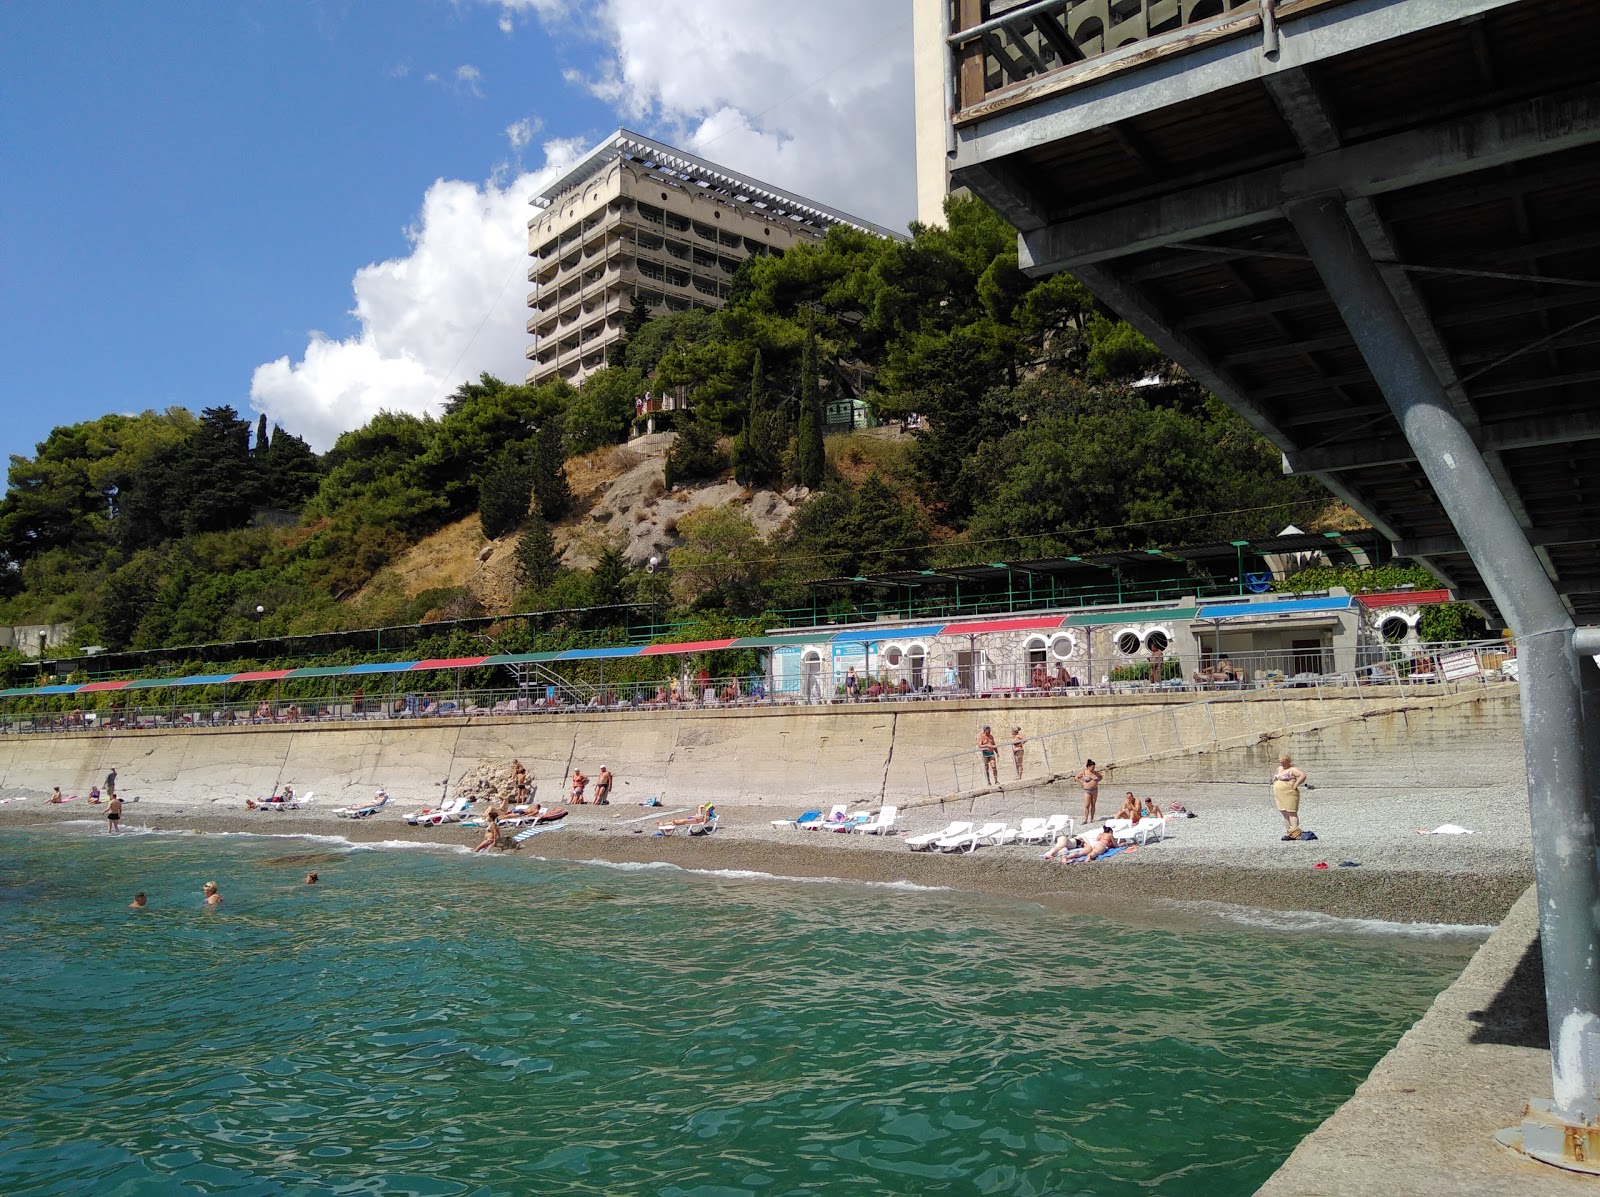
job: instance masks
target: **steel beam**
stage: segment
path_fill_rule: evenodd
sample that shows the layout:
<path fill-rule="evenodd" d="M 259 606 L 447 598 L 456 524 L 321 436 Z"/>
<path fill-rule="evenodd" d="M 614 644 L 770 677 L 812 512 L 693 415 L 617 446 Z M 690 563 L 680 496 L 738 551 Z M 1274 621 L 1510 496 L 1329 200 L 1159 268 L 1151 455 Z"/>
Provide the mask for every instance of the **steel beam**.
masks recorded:
<path fill-rule="evenodd" d="M 1393 541 L 1391 547 L 1394 556 L 1411 559 L 1441 555 L 1465 554 L 1469 551 L 1458 536 L 1432 536 Z M 1596 542 L 1600 535 L 1594 528 L 1587 528 L 1581 525 L 1534 526 L 1526 531 L 1527 539 L 1534 548 Z"/>
<path fill-rule="evenodd" d="M 1585 726 L 1585 693 L 1578 658 L 1572 649 L 1573 622 L 1470 435 L 1457 418 L 1445 392 L 1338 197 L 1325 196 L 1296 203 L 1287 211 L 1436 493 L 1518 641 L 1525 751 L 1552 1056 L 1553 1117 L 1581 1132 L 1595 1129 L 1600 1112 L 1600 891 L 1589 760 L 1595 733 Z"/>
<path fill-rule="evenodd" d="M 1348 198 L 1369 197 L 1600 142 L 1600 85 L 1589 85 L 1314 155 L 1286 167 L 1271 168 L 1073 220 L 1055 223 L 1021 237 L 1019 259 L 1027 273 L 1041 275 L 1278 220 L 1285 205 L 1300 198 L 1338 191 Z"/>
<path fill-rule="evenodd" d="M 1600 439 L 1600 412 L 1573 412 L 1559 416 L 1538 417 L 1481 426 L 1474 438 L 1479 449 L 1487 454 Z M 1294 452 L 1287 454 L 1292 473 L 1337 472 L 1418 460 L 1410 442 L 1401 437 L 1377 437 L 1366 441 Z M 1544 385 L 1557 386 L 1563 379 L 1546 379 Z"/>

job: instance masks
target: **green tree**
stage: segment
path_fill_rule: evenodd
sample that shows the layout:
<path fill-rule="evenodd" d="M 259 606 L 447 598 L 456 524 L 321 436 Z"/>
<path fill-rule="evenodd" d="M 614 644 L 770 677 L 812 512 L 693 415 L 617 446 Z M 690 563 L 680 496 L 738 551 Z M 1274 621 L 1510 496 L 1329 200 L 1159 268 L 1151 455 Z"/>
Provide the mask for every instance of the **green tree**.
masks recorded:
<path fill-rule="evenodd" d="M 484 477 L 480 487 L 478 511 L 484 536 L 493 540 L 512 530 L 528 515 L 533 487 L 532 471 L 527 464 L 510 456 L 505 456 Z"/>
<path fill-rule="evenodd" d="M 630 569 L 620 547 L 615 543 L 608 541 L 602 545 L 594 565 L 589 572 L 590 602 L 597 606 L 608 606 L 626 602 L 626 585 Z"/>
<path fill-rule="evenodd" d="M 263 500 L 270 507 L 293 510 L 300 509 L 316 492 L 322 476 L 321 462 L 306 441 L 275 424 L 265 454 L 261 469 Z"/>
<path fill-rule="evenodd" d="M 543 590 L 552 584 L 560 571 L 562 554 L 556 545 L 548 523 L 536 512 L 529 515 L 515 550 L 515 573 L 520 584 L 530 589 Z"/>
<path fill-rule="evenodd" d="M 773 554 L 746 513 L 737 506 L 699 508 L 680 519 L 677 530 L 685 543 L 668 554 L 674 596 L 686 607 L 724 608 L 736 614 L 753 614 L 763 607 L 763 587 L 773 568 Z"/>
<path fill-rule="evenodd" d="M 763 358 L 758 349 L 753 357 L 746 419 L 734 443 L 731 460 L 735 478 L 746 485 L 768 485 L 777 479 L 780 469 L 780 424 L 778 415 L 769 402 L 763 371 Z"/>
<path fill-rule="evenodd" d="M 540 515 L 547 521 L 558 519 L 568 511 L 573 499 L 566 472 L 562 433 L 559 424 L 552 419 L 540 427 L 533 438 L 531 460 L 533 501 Z"/>
<path fill-rule="evenodd" d="M 669 489 L 685 481 L 714 478 L 726 467 L 727 461 L 718 448 L 719 430 L 695 411 L 679 421 L 673 443 L 664 459 L 664 481 Z"/>
<path fill-rule="evenodd" d="M 565 430 L 568 450 L 575 454 L 586 453 L 603 445 L 620 443 L 626 439 L 634 417 L 636 399 L 646 389 L 643 375 L 631 368 L 612 366 L 600 370 L 586 378 L 568 405 L 565 416 Z"/>
<path fill-rule="evenodd" d="M 823 415 L 817 376 L 816 341 L 814 332 L 808 330 L 801 362 L 799 427 L 797 445 L 797 473 L 800 484 L 814 490 L 821 486 L 825 468 L 825 452 L 823 442 Z"/>

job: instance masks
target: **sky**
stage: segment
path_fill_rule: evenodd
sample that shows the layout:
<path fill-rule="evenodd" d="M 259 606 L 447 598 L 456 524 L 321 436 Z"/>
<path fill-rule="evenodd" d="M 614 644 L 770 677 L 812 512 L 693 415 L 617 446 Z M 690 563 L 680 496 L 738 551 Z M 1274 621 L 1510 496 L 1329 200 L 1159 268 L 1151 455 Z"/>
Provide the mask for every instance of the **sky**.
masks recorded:
<path fill-rule="evenodd" d="M 622 125 L 888 227 L 903 228 L 915 216 L 910 0 L 443 0 L 6 0 L 0 14 L 0 452 L 30 456 L 53 427 L 116 412 L 229 405 L 252 418 L 259 412 L 322 450 L 382 409 L 436 413 L 454 387 L 484 371 L 519 382 L 525 370 L 527 200 L 588 148 Z"/>

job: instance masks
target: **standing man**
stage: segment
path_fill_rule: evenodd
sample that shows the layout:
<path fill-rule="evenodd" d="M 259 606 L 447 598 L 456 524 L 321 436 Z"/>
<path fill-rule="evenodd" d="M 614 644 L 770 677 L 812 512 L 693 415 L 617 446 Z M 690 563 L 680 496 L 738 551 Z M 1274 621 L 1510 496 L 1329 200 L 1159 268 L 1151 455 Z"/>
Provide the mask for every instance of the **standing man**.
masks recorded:
<path fill-rule="evenodd" d="M 105 780 L 105 792 L 108 799 L 116 797 L 116 788 L 117 771 L 115 767 L 112 767 Z"/>
<path fill-rule="evenodd" d="M 1164 652 L 1163 648 L 1152 645 L 1149 651 L 1149 681 L 1152 688 L 1158 686 L 1161 680 L 1161 675 L 1164 663 Z"/>
<path fill-rule="evenodd" d="M 595 782 L 594 805 L 604 805 L 609 804 L 609 794 L 613 788 L 614 780 L 613 775 L 607 766 L 601 766 Z"/>
<path fill-rule="evenodd" d="M 120 798 L 114 796 L 110 798 L 106 813 L 108 824 L 108 833 L 116 834 L 119 829 L 119 823 L 123 805 Z"/>
<path fill-rule="evenodd" d="M 1077 773 L 1074 778 L 1080 785 L 1084 793 L 1085 802 L 1084 825 L 1094 823 L 1099 784 L 1103 781 L 1103 774 L 1097 768 L 1093 758 L 1086 760 L 1086 767 Z"/>
<path fill-rule="evenodd" d="M 985 784 L 998 784 L 997 744 L 990 727 L 985 724 L 977 741 L 983 764 Z"/>

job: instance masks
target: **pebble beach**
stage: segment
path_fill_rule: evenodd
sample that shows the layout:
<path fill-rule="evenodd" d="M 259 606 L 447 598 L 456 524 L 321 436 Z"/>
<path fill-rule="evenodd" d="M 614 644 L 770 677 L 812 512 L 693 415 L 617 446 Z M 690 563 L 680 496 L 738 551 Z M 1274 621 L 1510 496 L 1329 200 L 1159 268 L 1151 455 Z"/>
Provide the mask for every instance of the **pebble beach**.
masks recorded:
<path fill-rule="evenodd" d="M 802 813 L 770 803 L 718 804 L 719 826 L 712 836 L 656 835 L 656 822 L 686 804 L 668 801 L 659 809 L 623 804 L 575 806 L 557 830 L 542 833 L 514 849 L 516 857 L 660 863 L 696 870 L 758 872 L 775 876 L 931 886 L 1033 900 L 1070 909 L 1168 921 L 1203 915 L 1209 910 L 1296 912 L 1399 923 L 1483 925 L 1497 923 L 1532 879 L 1530 835 L 1525 803 L 1498 785 L 1410 793 L 1403 802 L 1386 801 L 1348 779 L 1339 788 L 1308 791 L 1301 814 L 1316 840 L 1287 843 L 1265 784 L 1188 783 L 1182 799 L 1197 817 L 1170 819 L 1166 838 L 1091 864 L 1060 865 L 1042 860 L 1042 846 L 1013 844 L 957 854 L 909 851 L 906 838 L 959 820 L 1008 822 L 1060 812 L 1081 820 L 1083 803 L 1074 787 L 1028 787 L 954 802 L 915 804 L 901 810 L 898 834 L 880 836 L 799 830 L 773 821 Z M 397 800 L 367 819 L 340 818 L 321 802 L 293 811 L 256 812 L 239 800 L 129 793 L 120 834 L 168 833 L 336 836 L 362 843 L 430 843 L 459 850 L 477 843 L 481 833 L 469 827 L 410 827 L 403 816 L 424 804 Z M 51 806 L 43 794 L 8 792 L 0 806 L 0 827 L 105 834 L 102 810 L 83 799 Z M 1117 778 L 1103 787 L 1098 816 L 1114 813 Z M 1445 823 L 1467 828 L 1472 834 L 1417 834 Z"/>

